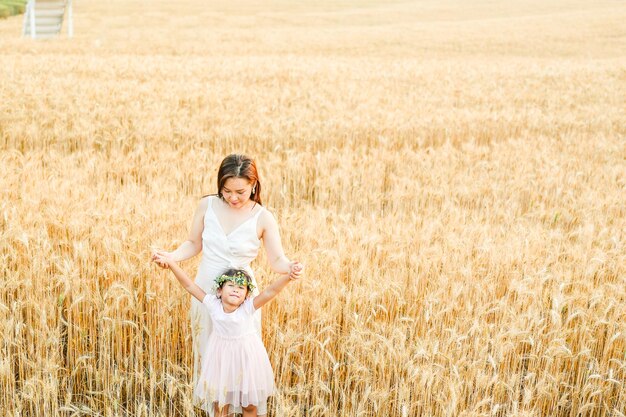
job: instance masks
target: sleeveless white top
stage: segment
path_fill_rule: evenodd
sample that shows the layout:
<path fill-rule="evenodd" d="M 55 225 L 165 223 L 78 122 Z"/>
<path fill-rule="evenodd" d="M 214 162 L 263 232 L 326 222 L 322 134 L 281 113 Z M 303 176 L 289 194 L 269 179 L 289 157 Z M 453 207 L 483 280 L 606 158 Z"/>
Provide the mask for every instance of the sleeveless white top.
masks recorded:
<path fill-rule="evenodd" d="M 212 287 L 215 278 L 227 269 L 232 268 L 240 268 L 246 270 L 254 279 L 254 274 L 249 264 L 257 257 L 261 242 L 257 235 L 257 224 L 260 214 L 266 209 L 262 206 L 256 213 L 252 215 L 228 234 L 225 233 L 213 209 L 213 204 L 219 197 L 209 196 L 207 207 L 204 217 L 204 229 L 202 235 L 202 258 L 196 278 L 196 283 L 207 292 L 215 293 Z"/>

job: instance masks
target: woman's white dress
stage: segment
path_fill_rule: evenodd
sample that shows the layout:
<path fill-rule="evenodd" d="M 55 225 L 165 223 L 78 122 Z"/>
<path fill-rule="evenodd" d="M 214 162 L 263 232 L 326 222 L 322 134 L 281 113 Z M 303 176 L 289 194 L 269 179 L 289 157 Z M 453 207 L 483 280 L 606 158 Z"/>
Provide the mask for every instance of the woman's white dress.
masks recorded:
<path fill-rule="evenodd" d="M 259 293 L 257 284 L 250 264 L 257 256 L 261 243 L 257 235 L 257 224 L 259 216 L 265 209 L 260 205 L 256 207 L 250 217 L 228 234 L 225 233 L 213 209 L 213 204 L 221 203 L 218 196 L 210 196 L 204 218 L 204 229 L 202 235 L 202 257 L 195 281 L 206 293 L 215 294 L 214 279 L 229 268 L 240 268 L 245 270 L 252 276 L 255 289 L 253 293 L 254 297 Z M 212 328 L 211 319 L 209 313 L 199 301 L 192 297 L 192 302 L 190 312 L 193 347 L 194 364 L 193 369 L 193 383 L 195 388 L 201 369 L 202 361 L 209 358 L 204 358 L 203 354 L 206 350 Z M 212 405 L 206 403 L 205 399 L 194 394 L 194 403 L 213 415 Z M 254 314 L 254 324 L 257 332 L 261 337 L 261 311 L 257 310 Z M 264 414 L 259 406 L 258 415 Z"/>

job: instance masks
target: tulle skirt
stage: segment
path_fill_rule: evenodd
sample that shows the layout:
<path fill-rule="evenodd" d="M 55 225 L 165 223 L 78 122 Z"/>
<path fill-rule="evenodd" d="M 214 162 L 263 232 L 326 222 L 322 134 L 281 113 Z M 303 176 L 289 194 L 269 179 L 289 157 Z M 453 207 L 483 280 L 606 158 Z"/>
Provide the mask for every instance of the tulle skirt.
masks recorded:
<path fill-rule="evenodd" d="M 192 382 L 194 387 L 197 387 L 202 370 L 202 364 L 211 357 L 207 349 L 213 329 L 211 318 L 207 308 L 199 301 L 195 297 L 191 297 L 190 315 L 193 355 L 193 367 Z M 222 272 L 225 268 L 220 266 L 214 268 L 201 264 L 197 277 L 195 282 L 207 293 L 214 293 L 213 283 L 212 279 L 205 278 L 215 276 Z M 213 417 L 213 404 L 207 404 L 205 399 L 197 396 L 194 392 L 193 399 L 194 405 L 202 409 L 208 413 L 210 417 Z M 261 338 L 261 308 L 254 313 L 254 320 L 259 339 Z M 253 282 L 257 288 L 253 291 L 253 295 L 258 295 L 259 290 L 253 275 Z M 231 412 L 242 413 L 241 407 L 237 407 Z M 258 414 L 263 415 L 259 410 Z"/>
<path fill-rule="evenodd" d="M 233 410 L 252 405 L 256 406 L 258 415 L 263 415 L 267 413 L 267 398 L 274 393 L 274 376 L 265 347 L 258 334 L 254 333 L 234 338 L 228 338 L 217 335 L 214 331 L 209 338 L 208 345 L 201 364 L 202 369 L 194 393 L 194 397 L 202 399 L 204 410 L 212 409 L 215 402 L 221 408 L 228 403 Z"/>

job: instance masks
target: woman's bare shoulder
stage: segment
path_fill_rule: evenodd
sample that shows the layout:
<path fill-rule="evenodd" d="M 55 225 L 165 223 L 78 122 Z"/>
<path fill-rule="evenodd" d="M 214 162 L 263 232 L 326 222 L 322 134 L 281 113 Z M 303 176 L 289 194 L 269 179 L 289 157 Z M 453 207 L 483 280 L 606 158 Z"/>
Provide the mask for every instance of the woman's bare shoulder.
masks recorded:
<path fill-rule="evenodd" d="M 264 206 L 260 209 L 261 213 L 259 215 L 259 220 L 262 221 L 275 221 L 275 217 L 272 212 L 271 210 Z"/>
<path fill-rule="evenodd" d="M 213 197 L 212 195 L 206 195 L 201 198 L 198 202 L 197 211 L 200 211 L 204 213 L 207 209 L 209 204 L 211 201 Z"/>
<path fill-rule="evenodd" d="M 277 227 L 277 222 L 274 215 L 271 210 L 267 209 L 267 207 L 264 207 L 259 215 L 258 223 L 259 229 L 263 232 L 268 229 L 273 229 Z"/>

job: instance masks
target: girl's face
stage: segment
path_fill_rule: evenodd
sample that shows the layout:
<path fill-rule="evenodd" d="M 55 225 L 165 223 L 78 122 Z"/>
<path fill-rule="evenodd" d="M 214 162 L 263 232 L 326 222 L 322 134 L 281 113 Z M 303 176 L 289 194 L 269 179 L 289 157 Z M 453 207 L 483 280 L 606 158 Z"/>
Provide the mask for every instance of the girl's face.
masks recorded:
<path fill-rule="evenodd" d="M 245 178 L 228 178 L 225 182 L 221 192 L 224 200 L 233 208 L 241 208 L 249 201 L 252 190 L 252 184 Z"/>
<path fill-rule="evenodd" d="M 239 285 L 231 281 L 226 281 L 222 286 L 217 292 L 218 295 L 221 299 L 223 304 L 232 307 L 239 307 L 245 300 L 247 296 L 248 290 L 247 286 L 243 285 Z"/>

